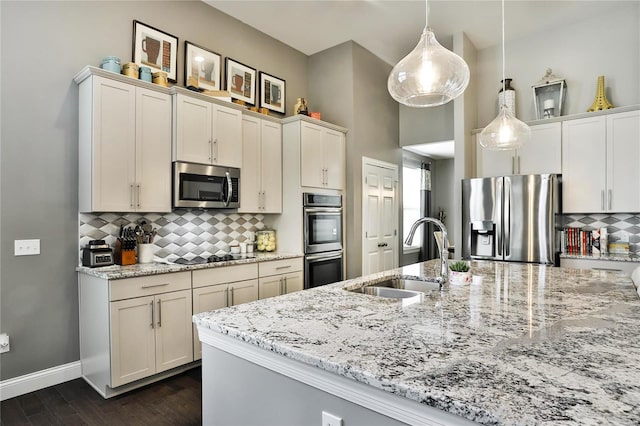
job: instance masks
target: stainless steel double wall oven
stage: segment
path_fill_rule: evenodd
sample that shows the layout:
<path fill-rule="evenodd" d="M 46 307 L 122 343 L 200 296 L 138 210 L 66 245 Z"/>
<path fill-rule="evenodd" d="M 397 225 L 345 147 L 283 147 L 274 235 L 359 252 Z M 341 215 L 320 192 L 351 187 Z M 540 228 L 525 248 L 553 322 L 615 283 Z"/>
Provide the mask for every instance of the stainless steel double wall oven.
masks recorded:
<path fill-rule="evenodd" d="M 305 264 L 304 272 L 305 276 L 304 288 L 315 287 L 340 281 L 344 279 L 343 245 L 343 232 L 342 228 L 343 222 L 342 195 L 330 195 L 310 193 L 303 193 L 304 240 Z"/>

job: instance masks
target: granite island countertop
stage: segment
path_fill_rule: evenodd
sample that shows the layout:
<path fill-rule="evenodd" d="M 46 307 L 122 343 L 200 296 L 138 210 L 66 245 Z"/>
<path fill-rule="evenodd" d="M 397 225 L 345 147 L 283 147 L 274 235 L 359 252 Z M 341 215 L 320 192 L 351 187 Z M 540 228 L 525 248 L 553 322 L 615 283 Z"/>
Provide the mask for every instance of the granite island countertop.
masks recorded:
<path fill-rule="evenodd" d="M 640 411 L 640 300 L 630 279 L 622 273 L 561 268 L 541 265 L 494 262 L 472 262 L 473 283 L 465 286 L 451 286 L 427 295 L 422 303 L 403 306 L 401 301 L 345 291 L 393 276 L 436 276 L 440 263 L 436 260 L 330 285 L 197 315 L 193 319 L 198 325 L 278 354 L 402 397 L 484 424 L 499 425 L 528 425 L 551 424 L 574 425 L 597 424 L 638 425 Z"/>

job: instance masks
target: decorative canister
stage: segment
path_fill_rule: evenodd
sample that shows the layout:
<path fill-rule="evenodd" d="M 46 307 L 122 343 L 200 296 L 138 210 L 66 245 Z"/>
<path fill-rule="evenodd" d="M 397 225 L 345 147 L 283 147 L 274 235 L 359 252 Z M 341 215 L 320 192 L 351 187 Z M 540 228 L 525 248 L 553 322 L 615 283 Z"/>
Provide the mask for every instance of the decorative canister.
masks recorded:
<path fill-rule="evenodd" d="M 503 104 L 507 106 L 515 117 L 516 113 L 515 98 L 515 90 L 511 85 L 512 79 L 509 78 L 505 78 L 504 83 L 504 87 L 501 87 L 499 91 L 499 100 L 498 111 Z M 503 82 L 501 79 L 501 85 Z"/>
<path fill-rule="evenodd" d="M 152 74 L 152 79 L 153 83 L 166 87 L 168 87 L 167 73 L 163 71 L 157 71 Z"/>
<path fill-rule="evenodd" d="M 308 111 L 307 104 L 305 98 L 297 98 L 296 104 L 294 106 L 293 114 L 295 115 L 299 114 L 308 115 Z"/>
<path fill-rule="evenodd" d="M 132 62 L 131 62 L 124 64 L 122 67 L 122 74 L 137 79 L 139 75 L 139 67 L 136 63 Z"/>
<path fill-rule="evenodd" d="M 108 56 L 103 59 L 102 63 L 101 68 L 108 71 L 114 72 L 119 74 L 121 71 L 120 60 L 118 57 L 114 56 Z"/>
<path fill-rule="evenodd" d="M 139 78 L 144 81 L 151 82 L 152 82 L 152 75 L 151 70 L 149 67 L 142 66 L 139 70 Z"/>
<path fill-rule="evenodd" d="M 256 232 L 256 250 L 260 252 L 272 252 L 276 250 L 276 235 L 275 230 L 262 230 Z"/>

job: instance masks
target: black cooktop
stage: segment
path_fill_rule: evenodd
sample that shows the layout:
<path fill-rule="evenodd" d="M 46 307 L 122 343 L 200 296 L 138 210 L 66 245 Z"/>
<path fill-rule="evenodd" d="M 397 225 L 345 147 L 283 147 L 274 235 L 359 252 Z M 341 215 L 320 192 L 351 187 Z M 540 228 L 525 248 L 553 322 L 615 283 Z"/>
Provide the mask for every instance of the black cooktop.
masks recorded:
<path fill-rule="evenodd" d="M 192 265 L 212 263 L 227 261 L 239 260 L 244 259 L 253 258 L 256 256 L 252 254 L 227 254 L 223 255 L 213 255 L 206 257 L 197 256 L 193 258 L 189 259 L 183 258 L 178 258 L 172 262 L 176 264 L 187 265 Z"/>

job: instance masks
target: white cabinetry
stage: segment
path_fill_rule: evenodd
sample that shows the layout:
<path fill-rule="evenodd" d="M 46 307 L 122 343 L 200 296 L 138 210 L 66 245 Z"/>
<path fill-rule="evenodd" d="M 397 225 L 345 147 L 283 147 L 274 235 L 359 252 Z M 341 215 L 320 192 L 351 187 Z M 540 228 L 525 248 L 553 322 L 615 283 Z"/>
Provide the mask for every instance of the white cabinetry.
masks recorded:
<path fill-rule="evenodd" d="M 211 100 L 186 93 L 174 93 L 174 145 L 173 160 L 178 161 L 233 167 L 241 167 L 242 159 L 242 111 L 231 106 L 223 106 Z M 181 91 L 177 88 L 173 88 L 174 92 Z"/>
<path fill-rule="evenodd" d="M 80 314 L 80 353 L 83 377 L 106 398 L 130 389 L 120 387 L 190 363 L 193 359 L 191 272 L 180 272 L 167 274 L 117 280 L 107 280 L 83 274 L 79 278 Z"/>
<path fill-rule="evenodd" d="M 303 261 L 300 256 L 299 258 L 280 260 L 277 261 L 263 262 L 259 264 L 259 298 L 263 299 L 302 290 L 304 285 L 303 278 Z"/>
<path fill-rule="evenodd" d="M 79 85 L 79 210 L 85 212 L 98 211 L 115 212 L 171 212 L 171 100 L 168 90 L 146 82 L 142 82 L 92 67 L 87 67 L 74 78 Z"/>
<path fill-rule="evenodd" d="M 598 259 L 592 259 L 560 258 L 560 266 L 564 268 L 586 269 L 599 270 L 605 270 L 622 272 L 630 277 L 633 272 L 640 264 L 639 262 L 606 260 Z"/>
<path fill-rule="evenodd" d="M 640 212 L 640 166 L 640 110 L 606 115 L 602 115 L 563 122 L 563 212 L 568 213 L 627 212 Z"/>
<path fill-rule="evenodd" d="M 258 263 L 198 270 L 192 271 L 193 301 L 193 310 L 194 314 L 258 300 Z M 202 350 L 200 340 L 197 333 L 197 328 L 194 324 L 193 352 L 195 359 L 200 359 Z"/>
<path fill-rule="evenodd" d="M 531 125 L 532 135 L 531 140 L 516 150 L 497 151 L 485 149 L 477 143 L 476 147 L 477 157 L 477 177 L 486 177 L 519 174 L 533 174 L 562 173 L 562 131 L 560 122 Z M 476 142 L 479 137 L 479 132 L 476 136 Z"/>
<path fill-rule="evenodd" d="M 243 114 L 242 127 L 242 175 L 240 192 L 241 196 L 239 212 L 246 213 L 282 213 L 282 127 L 280 123 Z"/>

